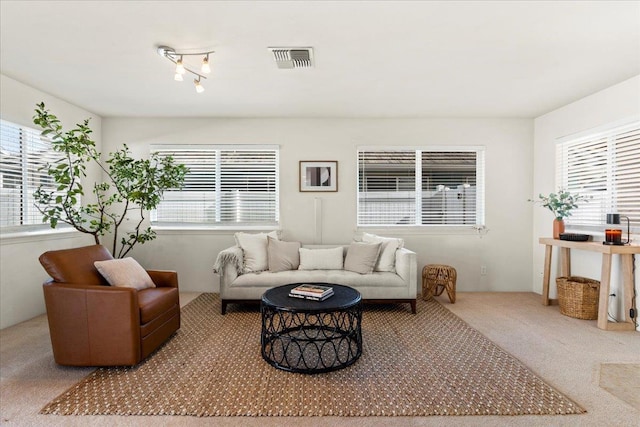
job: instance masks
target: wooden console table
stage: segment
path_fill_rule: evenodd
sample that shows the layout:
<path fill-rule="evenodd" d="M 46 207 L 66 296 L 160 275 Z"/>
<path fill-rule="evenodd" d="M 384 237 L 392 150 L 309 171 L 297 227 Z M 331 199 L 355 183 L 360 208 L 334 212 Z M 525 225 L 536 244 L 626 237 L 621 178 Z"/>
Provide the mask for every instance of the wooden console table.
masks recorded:
<path fill-rule="evenodd" d="M 549 288 L 552 251 L 553 246 L 560 247 L 560 262 L 561 276 L 571 276 L 571 269 L 570 250 L 575 249 L 602 253 L 602 260 L 599 301 L 597 324 L 599 329 L 622 331 L 635 330 L 634 320 L 629 317 L 629 313 L 632 306 L 632 298 L 634 293 L 633 262 L 633 254 L 640 254 L 640 246 L 636 245 L 615 246 L 611 245 L 604 245 L 600 242 L 582 242 L 568 241 L 550 238 L 540 238 L 538 242 L 545 245 L 545 258 L 542 301 L 543 305 L 550 305 L 553 301 L 549 299 Z M 610 289 L 611 261 L 614 254 L 621 255 L 623 283 L 625 321 L 617 322 L 608 322 L 608 310 Z"/>

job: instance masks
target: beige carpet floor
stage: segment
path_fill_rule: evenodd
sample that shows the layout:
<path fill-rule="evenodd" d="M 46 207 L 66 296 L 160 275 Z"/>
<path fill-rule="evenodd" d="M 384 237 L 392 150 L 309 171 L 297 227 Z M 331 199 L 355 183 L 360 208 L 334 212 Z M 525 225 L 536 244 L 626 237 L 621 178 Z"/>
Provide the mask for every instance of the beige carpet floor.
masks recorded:
<path fill-rule="evenodd" d="M 609 363 L 600 365 L 600 371 L 599 386 L 635 408 L 636 410 L 640 411 L 640 363 L 635 364 L 631 363 L 627 364 L 614 364 Z"/>
<path fill-rule="evenodd" d="M 532 293 L 459 293 L 456 304 L 450 305 L 445 298 L 440 300 L 445 308 L 455 313 L 502 348 L 516 357 L 557 389 L 566 391 L 589 412 L 581 415 L 536 416 L 490 416 L 368 417 L 227 417 L 203 418 L 184 416 L 62 416 L 40 415 L 39 410 L 46 404 L 92 372 L 91 368 L 67 368 L 53 363 L 45 315 L 0 331 L 0 424 L 24 426 L 183 426 L 202 425 L 271 427 L 276 426 L 478 426 L 639 426 L 640 412 L 631 405 L 599 386 L 601 364 L 640 364 L 640 334 L 636 332 L 610 332 L 597 329 L 594 321 L 585 321 L 569 318 L 560 314 L 557 306 L 545 307 L 540 304 L 540 296 Z M 198 295 L 182 293 L 180 302 L 185 303 Z M 627 378 L 629 387 L 639 383 L 636 378 Z"/>
<path fill-rule="evenodd" d="M 181 330 L 164 346 L 141 364 L 132 368 L 101 368 L 46 406 L 41 413 L 60 415 L 176 415 L 213 416 L 377 416 L 580 414 L 585 411 L 577 404 L 547 384 L 516 359 L 509 355 L 434 300 L 418 301 L 418 312 L 415 316 L 399 305 L 366 306 L 362 318 L 363 355 L 355 364 L 342 370 L 316 375 L 295 374 L 276 369 L 263 361 L 260 355 L 260 313 L 254 309 L 232 311 L 224 316 L 220 314 L 220 299 L 218 294 L 203 294 L 183 309 Z"/>

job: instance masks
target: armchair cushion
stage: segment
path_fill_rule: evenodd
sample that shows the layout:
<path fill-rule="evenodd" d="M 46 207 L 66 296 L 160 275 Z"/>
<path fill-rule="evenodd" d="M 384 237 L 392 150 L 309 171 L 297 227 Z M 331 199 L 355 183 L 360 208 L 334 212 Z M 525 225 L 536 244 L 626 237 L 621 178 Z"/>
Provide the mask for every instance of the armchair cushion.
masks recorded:
<path fill-rule="evenodd" d="M 138 292 L 138 303 L 140 310 L 141 323 L 144 324 L 158 317 L 163 313 L 168 311 L 178 303 L 179 299 L 177 288 L 165 287 L 163 288 L 160 287 L 156 288 L 151 288 L 142 290 Z"/>
<path fill-rule="evenodd" d="M 93 262 L 95 267 L 111 286 L 133 288 L 139 290 L 155 287 L 154 283 L 149 275 L 139 263 L 132 258 L 128 258 L 98 261 Z"/>
<path fill-rule="evenodd" d="M 108 283 L 98 272 L 94 265 L 95 260 L 111 260 L 113 258 L 107 249 L 100 245 L 85 246 L 86 247 L 52 251 L 47 252 L 40 256 L 39 260 L 47 273 L 55 282 L 62 283 L 72 283 L 88 285 L 108 285 Z"/>

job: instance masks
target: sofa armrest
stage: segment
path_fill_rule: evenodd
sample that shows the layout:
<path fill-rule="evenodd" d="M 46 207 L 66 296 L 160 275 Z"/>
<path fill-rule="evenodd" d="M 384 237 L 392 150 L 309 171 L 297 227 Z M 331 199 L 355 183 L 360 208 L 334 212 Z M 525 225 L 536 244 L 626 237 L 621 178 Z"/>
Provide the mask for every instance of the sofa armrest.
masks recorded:
<path fill-rule="evenodd" d="M 166 270 L 147 270 L 147 272 L 156 286 L 159 287 L 167 287 L 178 288 L 178 279 L 176 271 Z"/>
<path fill-rule="evenodd" d="M 243 250 L 238 246 L 232 246 L 234 247 L 227 248 L 221 251 L 217 256 L 213 269 L 213 271 L 223 276 L 228 272 L 234 276 L 233 279 L 242 273 L 243 259 Z"/>
<path fill-rule="evenodd" d="M 140 313 L 138 305 L 137 291 L 131 288 L 65 283 L 58 283 L 51 281 L 44 283 L 43 288 L 53 350 L 56 361 L 64 365 L 91 366 L 104 364 L 107 359 L 109 364 L 134 365 L 140 358 Z"/>
<path fill-rule="evenodd" d="M 396 273 L 407 283 L 411 293 L 411 295 L 417 295 L 417 266 L 416 253 L 406 248 L 401 248 L 396 251 Z"/>
<path fill-rule="evenodd" d="M 214 272 L 219 274 L 220 278 L 220 294 L 223 299 L 225 298 L 228 288 L 237 277 L 242 274 L 243 258 L 243 251 L 238 245 L 222 250 L 218 255 L 213 270 Z"/>

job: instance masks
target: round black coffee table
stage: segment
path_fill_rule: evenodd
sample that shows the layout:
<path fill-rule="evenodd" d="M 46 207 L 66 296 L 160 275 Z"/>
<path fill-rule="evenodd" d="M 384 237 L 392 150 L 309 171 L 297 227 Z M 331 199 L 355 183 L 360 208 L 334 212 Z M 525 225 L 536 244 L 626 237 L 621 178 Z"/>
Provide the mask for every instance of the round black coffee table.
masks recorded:
<path fill-rule="evenodd" d="M 289 291 L 300 284 L 286 285 L 270 289 L 263 294 L 261 302 L 262 329 L 261 336 L 261 349 L 263 359 L 276 368 L 288 371 L 302 373 L 321 373 L 344 368 L 354 363 L 362 353 L 361 317 L 362 319 L 361 296 L 357 290 L 346 286 L 322 283 L 315 284 L 333 287 L 334 295 L 323 301 L 314 301 L 289 297 Z"/>

